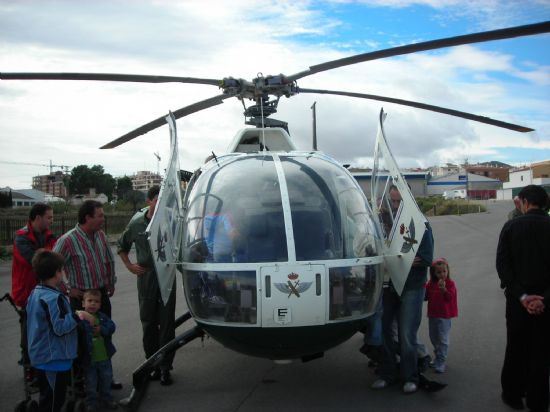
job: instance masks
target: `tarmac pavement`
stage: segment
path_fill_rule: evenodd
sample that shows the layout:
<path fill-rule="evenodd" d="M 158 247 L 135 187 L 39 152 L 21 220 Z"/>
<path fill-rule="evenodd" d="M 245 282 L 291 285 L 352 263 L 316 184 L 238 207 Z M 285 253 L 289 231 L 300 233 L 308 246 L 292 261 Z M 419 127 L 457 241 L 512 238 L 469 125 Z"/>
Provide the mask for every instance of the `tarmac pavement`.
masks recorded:
<path fill-rule="evenodd" d="M 368 387 L 377 377 L 367 365 L 367 358 L 358 351 L 362 343 L 362 334 L 357 334 L 343 344 L 325 353 L 323 358 L 306 363 L 296 362 L 286 365 L 278 365 L 271 361 L 242 355 L 225 348 L 212 339 L 196 340 L 180 349 L 175 356 L 173 375 L 174 385 L 167 387 L 160 386 L 158 382 L 151 382 L 141 405 L 141 411 L 232 411 L 236 412 L 269 411 L 406 411 L 411 412 L 428 410 L 503 412 L 510 410 L 500 401 L 500 372 L 505 346 L 504 298 L 495 269 L 495 256 L 499 233 L 508 213 L 513 207 L 512 201 L 488 202 L 486 213 L 430 218 L 436 243 L 436 257 L 447 257 L 458 291 L 459 317 L 453 320 L 447 372 L 443 374 L 427 373 L 428 378 L 448 383 L 448 387 L 437 393 L 418 392 L 411 395 L 404 395 L 399 384 L 377 392 Z M 124 390 L 112 392 L 117 400 L 129 395 L 133 371 L 143 360 L 140 325 L 134 276 L 128 272 L 117 257 L 118 284 L 112 301 L 114 321 L 118 327 L 113 340 L 118 350 L 113 359 L 115 377 L 124 384 Z M 16 362 L 20 358 L 18 317 L 8 303 L 2 302 L 0 306 L 0 411 L 10 411 L 20 399 L 24 399 L 22 369 Z M 0 262 L 0 295 L 11 290 L 11 262 Z M 423 318 L 419 336 L 430 349 L 427 318 Z M 177 316 L 187 310 L 179 278 Z M 194 324 L 192 320 L 178 328 L 177 335 Z"/>

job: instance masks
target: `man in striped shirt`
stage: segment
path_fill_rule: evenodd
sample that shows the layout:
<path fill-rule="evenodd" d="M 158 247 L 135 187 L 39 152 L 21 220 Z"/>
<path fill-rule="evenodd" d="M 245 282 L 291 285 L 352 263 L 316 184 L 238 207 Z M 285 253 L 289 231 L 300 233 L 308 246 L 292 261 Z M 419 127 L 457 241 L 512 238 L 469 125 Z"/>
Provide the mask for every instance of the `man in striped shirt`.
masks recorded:
<path fill-rule="evenodd" d="M 111 308 L 110 297 L 114 294 L 116 280 L 114 258 L 113 254 L 108 244 L 106 236 L 102 230 L 105 220 L 102 204 L 93 200 L 88 200 L 83 203 L 78 212 L 78 224 L 59 239 L 55 246 L 54 251 L 61 254 L 65 259 L 65 269 L 68 283 L 64 286 L 71 300 L 71 306 L 75 309 L 81 309 L 83 292 L 88 289 L 99 289 L 102 294 L 101 308 L 104 313 L 111 317 Z"/>

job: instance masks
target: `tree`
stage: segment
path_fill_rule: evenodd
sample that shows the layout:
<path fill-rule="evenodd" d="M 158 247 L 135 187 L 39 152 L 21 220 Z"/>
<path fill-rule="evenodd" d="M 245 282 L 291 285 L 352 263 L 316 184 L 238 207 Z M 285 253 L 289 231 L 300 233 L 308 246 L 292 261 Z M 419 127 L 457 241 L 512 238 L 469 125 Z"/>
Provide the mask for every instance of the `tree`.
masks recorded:
<path fill-rule="evenodd" d="M 144 202 L 146 197 L 145 193 L 135 190 L 130 190 L 125 194 L 124 199 L 126 201 L 132 204 L 134 213 L 137 209 L 137 205 Z"/>
<path fill-rule="evenodd" d="M 132 183 L 131 179 L 127 176 L 125 176 L 120 178 L 116 179 L 116 191 L 117 197 L 119 200 L 124 199 L 126 193 L 132 190 Z"/>
<path fill-rule="evenodd" d="M 111 200 L 116 183 L 115 179 L 109 174 L 105 173 L 103 166 L 99 165 L 95 165 L 90 168 L 86 165 L 79 165 L 72 169 L 70 178 L 68 184 L 70 194 L 83 194 L 88 193 L 90 188 L 94 188 L 97 193 L 104 193 Z"/>

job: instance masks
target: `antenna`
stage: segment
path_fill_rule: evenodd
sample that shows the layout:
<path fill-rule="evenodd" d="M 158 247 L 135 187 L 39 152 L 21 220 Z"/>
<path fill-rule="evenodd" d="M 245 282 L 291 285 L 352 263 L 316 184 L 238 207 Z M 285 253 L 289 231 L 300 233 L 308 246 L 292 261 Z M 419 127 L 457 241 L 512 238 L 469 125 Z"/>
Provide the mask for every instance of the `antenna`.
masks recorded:
<path fill-rule="evenodd" d="M 313 150 L 317 151 L 317 142 L 316 123 L 316 100 L 311 107 L 312 111 L 313 131 Z"/>

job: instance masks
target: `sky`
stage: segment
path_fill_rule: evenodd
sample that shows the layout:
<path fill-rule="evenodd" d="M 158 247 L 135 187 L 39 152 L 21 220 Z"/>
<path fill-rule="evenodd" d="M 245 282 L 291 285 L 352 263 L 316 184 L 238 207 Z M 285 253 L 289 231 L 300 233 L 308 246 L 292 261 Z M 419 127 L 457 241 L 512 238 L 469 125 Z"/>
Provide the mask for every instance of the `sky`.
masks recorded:
<path fill-rule="evenodd" d="M 250 80 L 258 75 L 294 74 L 320 63 L 357 54 L 424 41 L 550 20 L 550 0 L 381 0 L 273 1 L 157 0 L 97 0 L 93 1 L 1 0 L 0 5 L 0 72 L 87 72 L 185 76 L 220 79 L 231 76 Z M 388 112 L 385 128 L 389 144 L 401 167 L 427 167 L 451 162 L 470 163 L 496 160 L 517 166 L 550 158 L 550 35 L 546 34 L 431 51 L 371 61 L 308 76 L 297 81 L 300 87 L 369 93 L 439 105 L 534 128 L 535 132 L 519 133 L 458 118 L 393 104 L 338 96 L 303 94 L 281 99 L 274 118 L 288 122 L 291 135 L 300 150 L 312 149 L 312 104 L 316 101 L 318 148 L 339 161 L 357 167 L 370 167 L 380 108 Z M 49 173 L 48 163 L 70 167 L 99 164 L 115 177 L 130 175 L 139 170 L 163 170 L 170 138 L 167 125 L 112 150 L 99 150 L 102 145 L 147 122 L 195 102 L 221 93 L 216 86 L 185 84 L 153 84 L 79 81 L 32 81 L 0 80 L 0 187 L 29 188 L 34 175 Z M 222 154 L 237 131 L 245 126 L 242 103 L 233 97 L 222 104 L 177 120 L 181 169 L 195 170 L 211 152 Z"/>

